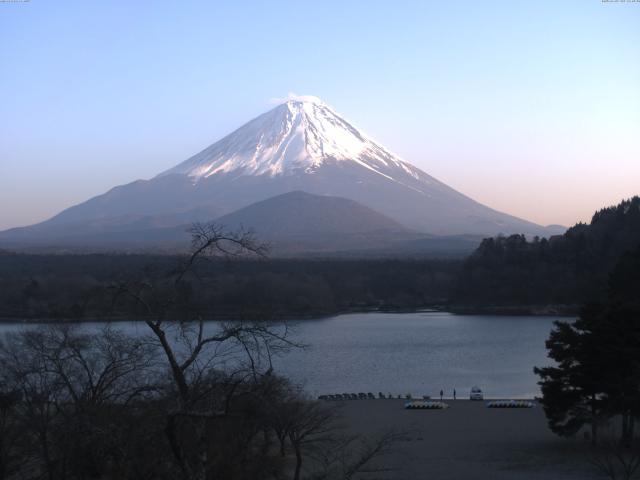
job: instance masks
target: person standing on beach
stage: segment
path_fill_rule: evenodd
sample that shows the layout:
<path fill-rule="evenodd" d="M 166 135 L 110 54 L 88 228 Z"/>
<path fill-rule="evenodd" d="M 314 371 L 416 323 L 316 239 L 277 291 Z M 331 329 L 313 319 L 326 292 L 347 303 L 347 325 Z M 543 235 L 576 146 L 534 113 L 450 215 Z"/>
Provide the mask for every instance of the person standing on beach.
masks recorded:
<path fill-rule="evenodd" d="M 444 393 L 442 389 L 440 391 L 440 399 L 442 402 L 443 398 L 443 393 Z"/>
<path fill-rule="evenodd" d="M 456 400 L 456 391 L 454 387 L 453 392 L 453 399 Z"/>

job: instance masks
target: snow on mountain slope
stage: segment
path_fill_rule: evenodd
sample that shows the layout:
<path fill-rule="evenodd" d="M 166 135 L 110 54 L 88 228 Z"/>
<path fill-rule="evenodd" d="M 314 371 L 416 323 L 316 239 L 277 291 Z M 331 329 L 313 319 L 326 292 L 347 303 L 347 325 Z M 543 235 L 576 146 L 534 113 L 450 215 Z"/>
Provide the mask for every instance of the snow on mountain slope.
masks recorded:
<path fill-rule="evenodd" d="M 403 182 L 392 176 L 393 171 L 419 179 L 422 172 L 397 157 L 375 142 L 337 114 L 334 110 L 316 97 L 305 96 L 292 99 L 249 122 L 232 133 L 184 162 L 160 175 L 175 174 L 187 175 L 195 182 L 219 173 L 233 173 L 237 175 L 263 175 L 274 176 L 291 174 L 302 171 L 309 174 L 313 173 L 327 161 L 352 162 L 392 181 Z"/>

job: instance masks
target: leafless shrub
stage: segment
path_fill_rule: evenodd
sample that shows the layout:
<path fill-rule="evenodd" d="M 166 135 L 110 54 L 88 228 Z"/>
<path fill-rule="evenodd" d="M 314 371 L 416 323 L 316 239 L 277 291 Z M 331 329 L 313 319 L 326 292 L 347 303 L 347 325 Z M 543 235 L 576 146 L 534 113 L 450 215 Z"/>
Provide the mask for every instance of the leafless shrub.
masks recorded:
<path fill-rule="evenodd" d="M 594 446 L 590 461 L 593 466 L 599 473 L 612 480 L 630 480 L 636 478 L 640 478 L 640 442 L 637 440 L 629 444 L 625 444 L 610 431 L 600 433 L 599 439 Z"/>

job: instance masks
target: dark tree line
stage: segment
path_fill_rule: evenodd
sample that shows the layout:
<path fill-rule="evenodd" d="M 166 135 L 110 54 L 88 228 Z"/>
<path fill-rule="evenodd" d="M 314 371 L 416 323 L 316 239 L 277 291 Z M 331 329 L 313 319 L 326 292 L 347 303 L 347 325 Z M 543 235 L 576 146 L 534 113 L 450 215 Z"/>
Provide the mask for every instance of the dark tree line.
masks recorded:
<path fill-rule="evenodd" d="M 194 275 L 184 279 L 180 286 L 183 299 L 190 305 L 197 303 L 199 311 L 209 318 L 272 318 L 316 316 L 352 310 L 381 309 L 408 309 L 442 303 L 448 298 L 460 262 L 444 260 L 279 260 L 275 259 L 220 258 L 194 265 Z M 117 283 L 154 281 L 175 266 L 178 258 L 169 256 L 117 255 L 0 255 L 0 318 L 37 319 L 64 319 L 139 318 L 147 314 L 139 302 L 124 299 L 116 305 L 112 305 L 112 293 L 108 287 Z M 173 314 L 180 315 L 182 310 L 176 303 Z"/>
<path fill-rule="evenodd" d="M 615 206 L 603 209 L 595 213 L 590 224 L 578 224 L 571 228 L 563 235 L 546 239 L 534 238 L 531 242 L 521 235 L 485 239 L 478 248 L 465 262 L 460 272 L 453 295 L 454 303 L 472 305 L 579 305 L 586 299 L 601 298 L 606 286 L 607 276 L 622 254 L 640 245 L 640 197 L 634 197 Z"/>

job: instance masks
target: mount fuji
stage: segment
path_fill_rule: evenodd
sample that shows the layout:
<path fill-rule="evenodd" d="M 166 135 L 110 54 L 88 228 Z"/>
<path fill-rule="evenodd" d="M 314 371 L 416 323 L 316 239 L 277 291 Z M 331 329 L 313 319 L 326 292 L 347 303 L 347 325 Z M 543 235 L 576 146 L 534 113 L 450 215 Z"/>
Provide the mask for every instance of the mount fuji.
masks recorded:
<path fill-rule="evenodd" d="M 161 231 L 192 222 L 213 220 L 255 203 L 290 192 L 300 191 L 315 195 L 337 197 L 353 201 L 384 216 L 413 234 L 419 232 L 431 235 L 489 235 L 518 233 L 547 236 L 558 231 L 489 208 L 460 193 L 395 155 L 351 124 L 318 98 L 305 96 L 292 98 L 259 116 L 185 161 L 149 180 L 140 180 L 114 188 L 107 192 L 63 211 L 49 220 L 33 226 L 9 230 L 0 234 L 1 244 L 20 242 L 27 244 L 47 242 L 63 245 L 73 239 L 106 238 L 115 231 L 124 242 L 128 231 L 140 241 L 147 236 L 150 242 L 163 237 Z M 319 205 L 336 205 L 320 201 Z"/>

